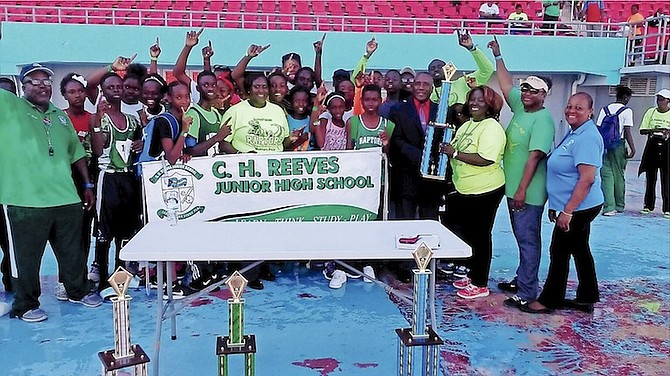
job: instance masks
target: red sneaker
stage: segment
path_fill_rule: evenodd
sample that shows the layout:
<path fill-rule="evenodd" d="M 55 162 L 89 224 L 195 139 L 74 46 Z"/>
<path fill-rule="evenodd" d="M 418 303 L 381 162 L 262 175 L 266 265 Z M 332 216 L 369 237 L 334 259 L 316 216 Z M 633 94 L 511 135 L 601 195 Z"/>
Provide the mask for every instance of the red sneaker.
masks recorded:
<path fill-rule="evenodd" d="M 458 291 L 457 294 L 460 297 L 466 299 L 473 299 L 488 296 L 490 292 L 487 287 L 479 287 L 472 285 Z"/>
<path fill-rule="evenodd" d="M 453 286 L 457 289 L 464 289 L 471 285 L 471 279 L 466 277 L 467 278 L 463 278 L 454 282 L 453 281 Z"/>

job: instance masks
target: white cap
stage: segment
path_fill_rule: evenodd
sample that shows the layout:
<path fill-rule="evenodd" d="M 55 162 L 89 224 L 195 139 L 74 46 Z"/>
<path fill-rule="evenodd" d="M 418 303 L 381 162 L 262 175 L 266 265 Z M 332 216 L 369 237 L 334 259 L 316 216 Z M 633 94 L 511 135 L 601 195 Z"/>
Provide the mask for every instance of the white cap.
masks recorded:
<path fill-rule="evenodd" d="M 547 93 L 549 89 L 548 86 L 546 82 L 540 78 L 536 76 L 528 76 L 525 80 L 521 82 L 520 86 L 525 84 L 537 90 L 543 90 Z"/>
<path fill-rule="evenodd" d="M 400 74 L 409 73 L 414 77 L 416 77 L 416 73 L 415 72 L 411 67 L 407 66 L 400 70 Z"/>
<path fill-rule="evenodd" d="M 656 96 L 660 96 L 666 98 L 666 99 L 670 99 L 670 90 L 668 89 L 662 89 L 656 93 Z"/>

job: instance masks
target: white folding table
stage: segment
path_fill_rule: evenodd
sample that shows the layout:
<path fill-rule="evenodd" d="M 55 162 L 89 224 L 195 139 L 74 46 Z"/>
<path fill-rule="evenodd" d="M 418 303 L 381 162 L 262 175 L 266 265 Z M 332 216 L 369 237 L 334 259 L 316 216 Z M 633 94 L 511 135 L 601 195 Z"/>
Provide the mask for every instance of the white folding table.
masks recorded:
<path fill-rule="evenodd" d="M 148 223 L 120 252 L 120 259 L 128 261 L 148 261 L 157 262 L 157 278 L 158 282 L 155 351 L 153 362 L 153 374 L 158 376 L 162 321 L 171 318 L 172 339 L 176 339 L 176 313 L 194 299 L 212 290 L 224 281 L 179 301 L 179 306 L 171 298 L 171 273 L 167 273 L 168 301 L 162 302 L 163 270 L 171 270 L 172 261 L 258 261 L 241 271 L 247 270 L 265 261 L 310 260 L 333 260 L 353 271 L 343 260 L 413 260 L 412 249 L 397 249 L 397 236 L 434 235 L 439 237 L 439 247 L 432 249 L 434 253 L 430 266 L 432 272 L 429 286 L 429 305 L 432 324 L 435 328 L 435 259 L 464 258 L 471 256 L 471 248 L 437 221 L 427 220 L 407 221 L 325 222 L 181 222 L 175 227 L 162 222 Z"/>

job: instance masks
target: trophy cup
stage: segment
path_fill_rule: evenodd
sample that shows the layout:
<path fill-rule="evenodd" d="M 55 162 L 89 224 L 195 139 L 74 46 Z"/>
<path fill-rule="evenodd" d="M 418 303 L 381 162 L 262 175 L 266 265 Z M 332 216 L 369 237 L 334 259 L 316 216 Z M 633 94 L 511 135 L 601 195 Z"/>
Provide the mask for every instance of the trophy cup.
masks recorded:
<path fill-rule="evenodd" d="M 446 123 L 448 108 L 448 102 L 451 83 L 451 79 L 456 72 L 457 68 L 452 62 L 447 62 L 443 68 L 445 78 L 442 82 L 442 92 L 435 121 L 428 124 L 426 131 L 424 146 L 420 167 L 421 176 L 429 179 L 444 180 L 446 176 L 447 164 L 447 156 L 440 152 L 440 144 L 450 142 L 452 138 L 453 131 L 453 127 Z"/>
<path fill-rule="evenodd" d="M 123 268 L 119 267 L 108 280 L 112 288 L 115 292 L 117 296 L 111 298 L 113 306 L 115 349 L 99 352 L 98 355 L 103 365 L 103 376 L 116 376 L 118 370 L 129 367 L 133 367 L 135 376 L 147 376 L 147 364 L 150 360 L 139 344 L 131 345 L 129 307 L 129 301 L 133 298 L 125 295 L 129 283 L 133 276 Z"/>
<path fill-rule="evenodd" d="M 412 318 L 412 328 L 395 329 L 399 338 L 398 347 L 398 376 L 420 375 L 425 376 L 437 376 L 439 347 L 443 342 L 426 321 L 428 286 L 428 279 L 432 273 L 427 268 L 434 253 L 424 242 L 412 253 L 419 269 L 413 269 L 413 288 L 414 292 Z M 415 354 L 421 348 L 421 362 L 415 362 Z"/>
<path fill-rule="evenodd" d="M 254 335 L 244 335 L 244 300 L 241 296 L 248 281 L 236 270 L 228 279 L 226 283 L 233 297 L 228 299 L 229 311 L 229 336 L 218 336 L 217 341 L 216 352 L 219 359 L 218 376 L 229 376 L 228 355 L 245 354 L 244 373 L 245 376 L 255 376 L 255 362 L 256 344 Z"/>

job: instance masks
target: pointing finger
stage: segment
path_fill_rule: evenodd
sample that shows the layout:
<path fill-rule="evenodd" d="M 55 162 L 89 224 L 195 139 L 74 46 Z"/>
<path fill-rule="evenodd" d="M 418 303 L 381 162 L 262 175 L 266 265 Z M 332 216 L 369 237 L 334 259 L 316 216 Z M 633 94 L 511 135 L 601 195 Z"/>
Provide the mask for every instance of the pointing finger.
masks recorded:
<path fill-rule="evenodd" d="M 203 33 L 204 29 L 204 27 L 200 27 L 202 28 L 196 33 L 196 37 L 198 37 Z"/>
<path fill-rule="evenodd" d="M 261 48 L 260 52 L 262 52 L 269 48 L 271 45 L 272 44 L 269 44 Z"/>
<path fill-rule="evenodd" d="M 211 50 L 212 46 L 212 43 L 210 39 L 208 42 L 209 49 L 210 48 Z"/>
<path fill-rule="evenodd" d="M 158 47 L 159 43 L 159 38 L 157 35 L 156 40 L 156 44 Z"/>
<path fill-rule="evenodd" d="M 128 63 L 130 63 L 137 57 L 137 53 L 133 54 L 128 60 Z"/>
<path fill-rule="evenodd" d="M 321 43 L 323 43 L 326 37 L 326 34 L 328 33 L 324 33 L 321 39 Z"/>

